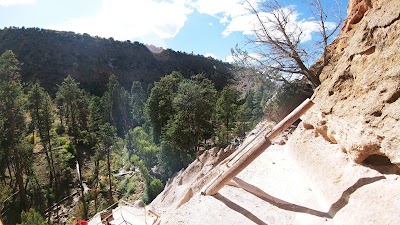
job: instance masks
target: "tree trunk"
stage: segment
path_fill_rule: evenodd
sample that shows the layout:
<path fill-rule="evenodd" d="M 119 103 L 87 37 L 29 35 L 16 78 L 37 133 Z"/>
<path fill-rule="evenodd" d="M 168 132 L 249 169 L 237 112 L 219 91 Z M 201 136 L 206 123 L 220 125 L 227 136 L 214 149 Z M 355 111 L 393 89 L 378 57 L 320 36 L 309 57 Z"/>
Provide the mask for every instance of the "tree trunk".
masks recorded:
<path fill-rule="evenodd" d="M 81 198 L 83 206 L 84 213 L 84 217 L 86 217 L 83 219 L 87 219 L 88 218 L 88 214 L 87 207 L 85 199 L 84 191 L 83 180 L 81 173 L 81 166 L 79 162 L 79 160 L 77 160 L 77 170 L 79 178 L 79 184 L 81 191 Z"/>
<path fill-rule="evenodd" d="M 45 145 L 43 150 L 45 151 L 46 162 L 47 161 L 50 172 L 49 183 L 50 187 L 53 188 L 53 182 L 54 176 L 52 168 L 52 166 L 48 150 L 46 146 Z"/>
<path fill-rule="evenodd" d="M 195 144 L 196 142 L 195 147 L 195 152 L 196 154 L 199 150 L 200 146 L 200 135 L 201 131 L 200 127 L 201 121 L 200 123 L 201 119 L 199 118 L 197 118 L 196 122 L 197 123 L 196 126 Z"/>
<path fill-rule="evenodd" d="M 98 194 L 97 189 L 99 186 L 99 161 L 98 156 L 96 156 L 95 165 L 95 172 L 94 170 L 96 182 L 95 185 L 95 191 L 96 191 L 94 200 L 95 208 L 95 213 L 97 213 L 98 206 L 97 201 Z"/>
<path fill-rule="evenodd" d="M 12 172 L 10 167 L 10 163 L 7 157 L 6 158 L 6 162 L 9 175 L 9 180 L 10 178 L 9 183 L 10 181 L 10 186 L 12 186 L 13 181 Z"/>
<path fill-rule="evenodd" d="M 30 209 L 29 208 L 29 204 L 24 184 L 23 178 L 23 174 L 21 166 L 19 157 L 18 153 L 15 149 L 13 150 L 15 159 L 16 178 L 19 191 L 19 195 L 21 199 L 22 204 L 24 204 L 23 207 L 26 210 Z"/>
<path fill-rule="evenodd" d="M 109 185 L 109 197 L 111 201 L 112 199 L 112 185 L 111 174 L 110 159 L 110 149 L 107 149 L 107 165 L 108 169 Z"/>
<path fill-rule="evenodd" d="M 55 184 L 56 182 L 55 186 L 57 186 L 59 184 L 59 180 L 56 174 L 54 163 L 54 159 L 52 151 L 51 142 L 50 129 L 51 129 L 49 125 L 47 123 L 47 128 L 46 126 L 47 132 L 47 138 L 48 150 L 50 154 L 50 160 L 51 164 L 50 167 L 52 168 L 50 168 L 53 172 L 53 173 L 55 180 Z"/>

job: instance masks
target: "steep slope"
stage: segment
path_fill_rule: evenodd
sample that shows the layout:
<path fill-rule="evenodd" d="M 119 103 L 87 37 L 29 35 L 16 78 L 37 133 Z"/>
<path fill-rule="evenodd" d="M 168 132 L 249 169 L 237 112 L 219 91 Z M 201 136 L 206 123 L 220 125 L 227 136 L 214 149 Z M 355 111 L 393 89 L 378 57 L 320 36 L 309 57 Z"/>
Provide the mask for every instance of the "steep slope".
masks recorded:
<path fill-rule="evenodd" d="M 321 75 L 322 84 L 314 94 L 313 100 L 316 104 L 302 117 L 302 121 L 284 146 L 273 145 L 233 180 L 230 184 L 223 187 L 216 196 L 203 196 L 189 188 L 199 184 L 195 182 L 180 182 L 187 180 L 188 171 L 175 178 L 166 189 L 150 206 L 155 210 L 161 212 L 161 224 L 344 224 L 400 224 L 400 167 L 400 121 L 400 88 L 399 50 L 400 46 L 400 2 L 396 0 L 369 1 L 355 0 L 349 2 L 348 12 L 349 16 L 342 31 L 331 47 L 332 55 L 330 62 Z M 223 167 L 217 167 L 211 170 L 216 174 Z M 254 145 L 251 135 L 247 141 Z"/>
<path fill-rule="evenodd" d="M 95 94 L 100 94 L 104 91 L 110 74 L 115 74 L 128 91 L 133 80 L 149 84 L 174 71 L 179 71 L 187 78 L 200 73 L 204 74 L 215 83 L 217 88 L 222 88 L 232 76 L 231 65 L 221 61 L 199 55 L 188 54 L 167 49 L 157 48 L 153 46 L 147 46 L 138 42 L 124 41 L 126 42 L 115 41 L 111 38 L 107 39 L 91 36 L 87 34 L 78 34 L 71 32 L 56 31 L 37 28 L 16 28 L 12 27 L 0 30 L 0 54 L 9 49 L 15 53 L 19 61 L 23 63 L 21 73 L 23 81 L 32 81 L 38 79 L 48 91 L 54 92 L 65 77 L 69 74 L 80 83 L 82 87 Z"/>
<path fill-rule="evenodd" d="M 399 224 L 400 196 L 399 186 L 400 164 L 400 110 L 400 69 L 399 65 L 400 33 L 400 2 L 396 0 L 387 0 L 383 1 L 350 1 L 348 9 L 350 15 L 336 42 L 331 46 L 335 51 L 330 63 L 324 70 L 321 77 L 323 82 L 315 94 L 315 105 L 308 113 L 303 116 L 303 121 L 292 137 L 289 143 L 294 158 L 305 173 L 309 175 L 314 186 L 317 186 L 321 197 L 327 204 L 334 202 L 341 196 L 347 196 L 342 202 L 337 202 L 334 208 L 336 224 Z"/>

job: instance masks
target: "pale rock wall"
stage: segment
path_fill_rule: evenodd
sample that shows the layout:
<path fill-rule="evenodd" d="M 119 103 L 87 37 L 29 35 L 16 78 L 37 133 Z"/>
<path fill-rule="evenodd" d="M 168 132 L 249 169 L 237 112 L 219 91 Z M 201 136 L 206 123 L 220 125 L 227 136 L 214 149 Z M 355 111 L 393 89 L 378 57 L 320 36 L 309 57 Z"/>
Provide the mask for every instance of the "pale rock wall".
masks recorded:
<path fill-rule="evenodd" d="M 316 92 L 314 101 L 316 105 L 303 118 L 304 123 L 313 128 L 328 141 L 339 145 L 341 149 L 352 160 L 358 163 L 362 162 L 368 156 L 374 154 L 386 155 L 394 163 L 400 165 L 400 100 L 398 100 L 400 96 L 400 0 L 387 0 L 376 4 L 374 8 L 370 8 L 354 30 L 352 35 L 342 39 L 346 42 L 346 47 L 340 52 L 333 56 L 330 63 L 324 70 L 321 76 L 322 84 Z M 344 37 L 347 33 L 343 31 L 338 37 Z"/>
<path fill-rule="evenodd" d="M 387 173 L 373 169 L 362 162 L 371 155 L 379 155 L 388 157 L 393 164 L 400 166 L 400 25 L 400 0 L 382 0 L 378 1 L 364 0 L 350 0 L 348 10 L 349 17 L 345 22 L 344 27 L 332 46 L 333 52 L 329 65 L 325 67 L 320 77 L 322 83 L 315 93 L 314 98 L 315 105 L 301 118 L 302 122 L 290 138 L 288 144 L 292 150 L 291 155 L 296 163 L 309 176 L 315 190 L 319 192 L 320 200 L 333 218 L 334 224 L 400 224 L 400 219 L 398 215 L 400 211 L 400 177 L 398 172 Z"/>

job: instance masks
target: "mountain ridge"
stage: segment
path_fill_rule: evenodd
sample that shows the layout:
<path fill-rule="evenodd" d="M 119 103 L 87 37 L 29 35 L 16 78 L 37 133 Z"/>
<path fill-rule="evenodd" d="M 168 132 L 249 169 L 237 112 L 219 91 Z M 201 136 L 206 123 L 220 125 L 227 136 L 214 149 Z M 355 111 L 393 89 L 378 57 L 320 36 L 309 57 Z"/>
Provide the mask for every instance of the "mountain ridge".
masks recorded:
<path fill-rule="evenodd" d="M 68 74 L 81 83 L 81 87 L 94 94 L 99 95 L 104 92 L 109 76 L 114 73 L 127 90 L 133 81 L 139 81 L 146 85 L 150 84 L 173 71 L 180 71 L 186 78 L 201 73 L 213 81 L 219 90 L 233 78 L 232 65 L 213 58 L 179 52 L 169 49 L 164 49 L 145 45 L 139 42 L 123 41 L 116 41 L 112 38 L 93 37 L 87 34 L 79 34 L 72 32 L 58 31 L 36 28 L 26 28 L 9 27 L 0 30 L 0 53 L 11 49 L 22 64 L 21 69 L 21 75 L 24 82 L 40 81 L 43 87 L 51 93 L 55 93 L 57 87 Z M 158 52 L 152 52 L 155 48 Z"/>

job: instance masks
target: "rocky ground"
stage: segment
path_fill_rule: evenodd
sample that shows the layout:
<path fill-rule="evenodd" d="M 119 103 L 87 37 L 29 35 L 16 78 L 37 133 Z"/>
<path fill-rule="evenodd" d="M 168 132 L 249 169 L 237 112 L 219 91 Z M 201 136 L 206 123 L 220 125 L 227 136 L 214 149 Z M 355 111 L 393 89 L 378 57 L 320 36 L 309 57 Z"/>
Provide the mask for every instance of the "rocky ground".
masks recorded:
<path fill-rule="evenodd" d="M 345 153 L 332 148 L 326 148 L 329 143 L 321 137 L 317 137 L 308 144 L 320 147 L 320 151 L 308 151 L 306 143 L 301 151 L 292 148 L 293 143 L 303 138 L 299 133 L 305 134 L 307 130 L 299 128 L 289 139 L 289 143 L 285 145 L 274 144 L 233 180 L 230 184 L 225 186 L 214 196 L 204 196 L 194 190 L 191 198 L 185 200 L 184 204 L 180 205 L 190 187 L 197 186 L 195 181 L 186 179 L 190 177 L 196 177 L 201 174 L 201 170 L 189 169 L 201 164 L 195 162 L 184 172 L 173 180 L 166 189 L 149 207 L 161 214 L 161 224 L 286 224 L 400 224 L 400 218 L 396 215 L 400 208 L 400 182 L 399 175 L 393 174 L 384 174 L 365 166 L 354 163 L 346 159 Z M 311 163 L 305 167 L 304 163 Z M 311 160 L 303 160 L 307 157 Z M 254 139 L 250 135 L 249 139 Z M 313 167 L 313 171 L 308 169 Z"/>
<path fill-rule="evenodd" d="M 201 189 L 206 185 L 220 172 L 226 170 L 226 163 L 217 164 L 232 152 L 233 148 L 228 148 L 223 151 L 208 150 L 187 168 L 171 180 L 165 189 L 148 207 L 162 216 L 157 220 L 159 224 L 213 224 L 217 225 L 244 224 L 295 224 L 374 225 L 378 224 L 395 225 L 400 224 L 400 120 L 400 53 L 400 0 L 349 0 L 348 17 L 341 32 L 330 47 L 332 53 L 329 64 L 324 68 L 320 78 L 322 83 L 313 96 L 314 106 L 301 118 L 301 122 L 287 141 L 281 137 L 259 157 L 227 185 L 214 196 L 201 196 Z M 256 136 L 261 133 L 260 138 L 271 126 L 264 121 L 249 136 L 242 145 L 244 149 L 254 146 L 257 142 Z"/>

